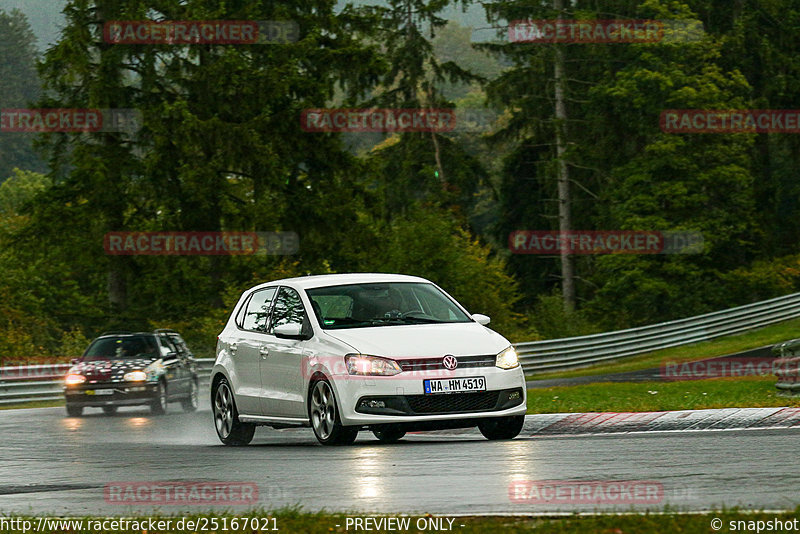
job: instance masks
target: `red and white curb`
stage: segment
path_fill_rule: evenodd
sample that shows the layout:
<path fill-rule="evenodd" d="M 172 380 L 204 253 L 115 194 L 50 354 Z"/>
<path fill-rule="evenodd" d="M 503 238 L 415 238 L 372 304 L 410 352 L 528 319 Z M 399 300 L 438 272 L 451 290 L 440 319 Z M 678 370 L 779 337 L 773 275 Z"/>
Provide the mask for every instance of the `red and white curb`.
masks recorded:
<path fill-rule="evenodd" d="M 800 408 L 736 408 L 650 412 L 536 414 L 527 416 L 522 435 L 556 435 L 601 434 L 662 431 L 688 431 L 779 428 L 800 427 Z"/>

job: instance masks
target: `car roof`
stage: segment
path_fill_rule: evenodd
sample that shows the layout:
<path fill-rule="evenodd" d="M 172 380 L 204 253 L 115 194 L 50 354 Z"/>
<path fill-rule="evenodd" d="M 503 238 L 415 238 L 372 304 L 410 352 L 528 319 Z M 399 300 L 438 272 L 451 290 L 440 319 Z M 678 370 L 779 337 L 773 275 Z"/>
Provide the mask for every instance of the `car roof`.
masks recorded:
<path fill-rule="evenodd" d="M 255 286 L 253 289 L 277 285 L 285 285 L 300 289 L 309 289 L 321 287 L 362 283 L 414 282 L 421 283 L 432 283 L 424 278 L 414 276 L 397 274 L 379 273 L 347 273 L 345 274 L 337 274 L 317 275 L 280 279 Z"/>
<path fill-rule="evenodd" d="M 152 332 L 123 332 L 105 332 L 97 336 L 97 338 L 108 337 L 121 337 L 142 336 L 152 336 L 156 335 Z"/>
<path fill-rule="evenodd" d="M 104 332 L 97 336 L 97 339 L 108 337 L 121 337 L 144 336 L 156 336 L 161 335 L 182 337 L 177 331 L 166 329 L 159 329 L 154 331 L 110 331 Z"/>

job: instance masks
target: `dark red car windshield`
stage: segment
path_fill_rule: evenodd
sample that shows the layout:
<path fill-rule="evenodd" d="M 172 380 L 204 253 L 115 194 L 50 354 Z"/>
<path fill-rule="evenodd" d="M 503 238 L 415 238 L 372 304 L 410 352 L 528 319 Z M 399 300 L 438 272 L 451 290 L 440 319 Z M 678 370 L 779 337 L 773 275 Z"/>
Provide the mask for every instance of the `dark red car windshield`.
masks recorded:
<path fill-rule="evenodd" d="M 159 350 L 154 339 L 147 336 L 119 336 L 101 338 L 94 341 L 85 352 L 83 358 L 84 361 L 93 361 L 119 359 L 124 359 L 147 358 L 159 357 Z"/>

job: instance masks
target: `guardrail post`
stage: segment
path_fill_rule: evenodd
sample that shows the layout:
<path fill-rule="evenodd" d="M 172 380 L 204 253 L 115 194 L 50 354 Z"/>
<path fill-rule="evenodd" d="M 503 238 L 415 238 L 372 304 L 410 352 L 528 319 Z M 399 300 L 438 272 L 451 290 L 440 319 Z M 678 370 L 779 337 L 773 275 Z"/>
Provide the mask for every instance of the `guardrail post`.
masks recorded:
<path fill-rule="evenodd" d="M 779 394 L 789 396 L 800 395 L 800 383 L 798 373 L 800 366 L 800 339 L 795 339 L 775 345 L 772 350 L 776 358 L 773 364 L 773 371 L 777 378 L 776 388 L 779 390 Z"/>

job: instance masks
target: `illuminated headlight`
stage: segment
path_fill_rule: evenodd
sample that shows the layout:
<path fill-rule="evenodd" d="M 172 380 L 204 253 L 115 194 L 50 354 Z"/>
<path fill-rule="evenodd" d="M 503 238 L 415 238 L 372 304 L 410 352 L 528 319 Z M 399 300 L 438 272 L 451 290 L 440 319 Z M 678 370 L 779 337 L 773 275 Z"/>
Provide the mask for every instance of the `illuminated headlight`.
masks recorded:
<path fill-rule="evenodd" d="M 396 361 L 381 357 L 357 354 L 347 354 L 345 358 L 348 373 L 351 375 L 376 376 L 392 376 L 401 373 L 402 370 Z"/>
<path fill-rule="evenodd" d="M 72 385 L 77 385 L 85 382 L 86 380 L 85 376 L 78 374 L 68 374 L 65 378 L 65 384 L 69 386 Z"/>
<path fill-rule="evenodd" d="M 513 346 L 506 349 L 500 353 L 496 356 L 496 367 L 503 369 L 512 369 L 519 366 L 519 361 L 518 356 Z"/>
<path fill-rule="evenodd" d="M 145 381 L 147 378 L 147 373 L 141 370 L 132 371 L 127 373 L 123 377 L 125 381 Z"/>

